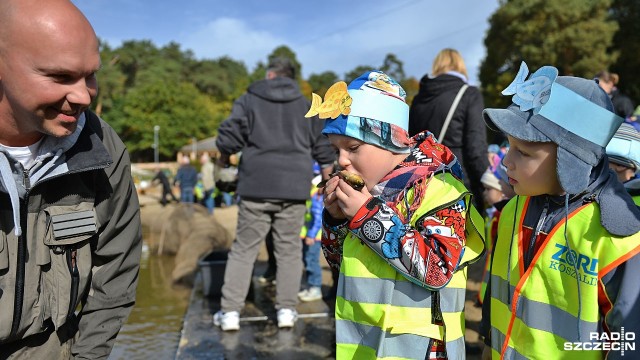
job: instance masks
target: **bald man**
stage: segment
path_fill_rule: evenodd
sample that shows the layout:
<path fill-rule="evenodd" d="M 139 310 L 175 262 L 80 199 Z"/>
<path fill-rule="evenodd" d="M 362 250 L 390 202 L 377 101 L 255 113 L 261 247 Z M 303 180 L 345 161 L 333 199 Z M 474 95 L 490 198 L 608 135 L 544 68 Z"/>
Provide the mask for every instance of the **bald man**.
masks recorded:
<path fill-rule="evenodd" d="M 0 152 L 0 359 L 95 359 L 108 357 L 117 334 L 128 316 L 134 303 L 141 249 L 141 232 L 138 201 L 130 172 L 130 161 L 124 145 L 112 129 L 88 109 L 98 90 L 96 76 L 100 63 L 97 38 L 89 22 L 73 4 L 66 0 L 1 0 L 0 5 Z"/>

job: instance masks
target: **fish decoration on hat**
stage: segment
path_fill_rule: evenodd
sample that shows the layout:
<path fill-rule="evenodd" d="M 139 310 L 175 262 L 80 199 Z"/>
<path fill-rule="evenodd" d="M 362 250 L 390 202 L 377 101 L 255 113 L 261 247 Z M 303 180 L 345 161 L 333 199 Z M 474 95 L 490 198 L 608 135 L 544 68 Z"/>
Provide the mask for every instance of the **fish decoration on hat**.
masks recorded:
<path fill-rule="evenodd" d="M 321 97 L 313 92 L 312 97 L 312 103 L 310 109 L 305 115 L 305 117 L 311 117 L 319 114 L 319 119 L 325 119 L 329 118 L 334 119 L 341 115 L 348 115 L 351 111 L 350 106 L 352 103 L 352 99 L 347 90 L 347 84 L 342 81 L 334 84 L 327 90 L 323 102 Z"/>
<path fill-rule="evenodd" d="M 542 106 L 548 101 L 551 93 L 551 87 L 558 75 L 558 71 L 555 67 L 549 66 L 544 66 L 540 68 L 526 80 L 529 70 L 525 62 L 522 62 L 517 75 L 512 83 L 507 88 L 502 91 L 502 95 L 514 95 L 512 98 L 513 103 L 519 105 L 521 111 L 527 111 L 532 109 L 536 115 Z"/>

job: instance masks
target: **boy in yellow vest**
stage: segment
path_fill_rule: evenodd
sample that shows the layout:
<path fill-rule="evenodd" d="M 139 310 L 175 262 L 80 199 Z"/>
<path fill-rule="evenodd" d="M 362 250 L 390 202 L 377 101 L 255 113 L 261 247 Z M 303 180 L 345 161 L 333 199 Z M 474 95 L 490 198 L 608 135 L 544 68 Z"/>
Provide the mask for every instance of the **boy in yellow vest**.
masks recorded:
<path fill-rule="evenodd" d="M 506 133 L 511 147 L 503 161 L 509 181 L 517 195 L 503 208 L 491 266 L 491 275 L 483 306 L 483 322 L 481 328 L 486 344 L 483 359 L 616 359 L 631 345 L 628 340 L 640 331 L 640 287 L 637 282 L 640 269 L 640 212 L 613 173 L 609 171 L 605 148 L 623 119 L 614 114 L 610 99 L 594 80 L 558 75 L 557 69 L 550 66 L 541 67 L 527 79 L 528 69 L 523 62 L 516 78 L 501 94 L 512 95 L 513 104 L 505 109 L 485 109 L 484 116 L 489 126 Z"/>
<path fill-rule="evenodd" d="M 471 205 L 471 194 L 462 184 L 459 164 L 451 151 L 436 142 L 432 134 L 427 131 L 408 139 L 408 107 L 402 87 L 384 73 L 373 71 L 365 73 L 347 85 L 341 81 L 328 89 L 324 102 L 316 94 L 308 116 L 319 115 L 327 120 L 323 131 L 339 153 L 338 164 L 341 168 L 362 178 L 365 186 L 353 188 L 340 176 L 333 177 L 325 184 L 325 208 L 323 216 L 323 250 L 328 262 L 339 274 L 335 309 L 337 359 L 420 359 L 439 358 L 462 359 L 465 355 L 463 310 L 465 297 L 466 273 L 462 268 L 479 257 L 484 250 L 482 238 L 478 231 L 483 229 L 483 219 Z"/>

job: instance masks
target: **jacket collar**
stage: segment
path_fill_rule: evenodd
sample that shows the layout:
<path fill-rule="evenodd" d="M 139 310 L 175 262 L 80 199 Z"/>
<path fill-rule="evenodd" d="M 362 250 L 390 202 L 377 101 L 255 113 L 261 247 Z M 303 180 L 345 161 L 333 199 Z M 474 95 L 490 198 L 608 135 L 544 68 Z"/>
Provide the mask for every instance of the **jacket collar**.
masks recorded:
<path fill-rule="evenodd" d="M 30 171 L 30 181 L 32 186 L 44 180 L 71 172 L 79 172 L 85 170 L 106 168 L 114 161 L 102 142 L 103 134 L 100 119 L 88 109 L 80 118 L 75 133 L 63 138 L 57 138 L 49 136 L 44 139 L 36 158 L 36 162 Z M 19 186 L 17 190 L 20 196 L 24 196 L 24 190 L 19 179 L 23 176 L 18 170 L 16 161 L 3 152 L 0 156 L 7 158 L 13 176 Z M 9 174 L 3 174 L 3 181 L 0 181 L 0 192 L 9 192 L 4 181 L 9 178 Z"/>
<path fill-rule="evenodd" d="M 600 206 L 600 221 L 602 226 L 611 234 L 617 236 L 630 236 L 640 231 L 640 209 L 634 204 L 633 200 L 624 187 L 618 180 L 615 174 L 609 169 L 608 162 L 605 156 L 593 170 L 590 177 L 590 183 L 586 190 L 580 194 L 573 195 L 569 195 L 569 206 L 565 209 L 564 200 L 564 196 L 550 196 L 546 195 L 533 197 L 536 207 L 540 207 L 545 197 L 549 199 L 554 212 L 558 216 L 565 216 L 565 212 L 569 213 L 581 205 L 590 202 L 595 201 Z"/>

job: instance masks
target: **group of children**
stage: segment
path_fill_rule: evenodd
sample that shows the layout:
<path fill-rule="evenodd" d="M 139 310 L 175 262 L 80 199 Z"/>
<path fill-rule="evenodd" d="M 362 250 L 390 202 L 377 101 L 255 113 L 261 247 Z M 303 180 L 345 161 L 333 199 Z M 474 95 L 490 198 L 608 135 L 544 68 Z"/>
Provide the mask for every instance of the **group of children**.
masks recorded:
<path fill-rule="evenodd" d="M 463 186 L 463 175 L 456 156 L 427 130 L 409 138 L 406 93 L 396 81 L 380 71 L 368 71 L 350 83 L 339 82 L 328 90 L 324 100 L 315 94 L 313 108 L 307 115 L 327 119 L 323 130 L 338 154 L 337 166 L 362 178 L 365 187 L 356 189 L 339 176 L 328 179 L 321 193 L 313 193 L 306 228 L 302 230 L 309 285 L 299 295 L 302 300 L 321 298 L 318 260 L 317 220 L 322 215 L 322 250 L 337 279 L 335 311 L 336 329 L 336 359 L 465 359 L 464 333 L 467 266 L 486 255 L 484 280 L 478 302 L 482 304 L 483 317 L 480 330 L 486 344 L 482 359 L 598 359 L 623 357 L 625 348 L 613 343 L 626 333 L 634 336 L 621 338 L 628 343 L 640 331 L 640 287 L 636 279 L 640 269 L 640 134 L 614 113 L 609 97 L 594 80 L 559 75 L 556 67 L 544 66 L 531 75 L 523 62 L 515 79 L 501 94 L 512 97 L 512 104 L 504 109 L 485 109 L 482 116 L 489 127 L 507 135 L 508 146 L 491 145 L 488 152 L 491 165 L 482 178 L 487 209 L 485 220 L 473 206 L 471 193 Z"/>
<path fill-rule="evenodd" d="M 507 109 L 485 109 L 484 118 L 489 127 L 506 134 L 510 146 L 490 152 L 492 166 L 483 177 L 488 205 L 487 226 L 474 208 L 455 156 L 427 131 L 410 138 L 407 133 L 408 108 L 402 86 L 382 72 L 367 72 L 347 85 L 340 84 L 327 101 L 317 105 L 326 124 L 323 132 L 337 150 L 339 167 L 363 177 L 366 186 L 358 191 L 338 177 L 330 178 L 325 187 L 322 247 L 329 265 L 339 274 L 335 311 L 337 358 L 464 359 L 464 308 L 467 266 L 487 253 L 482 329 L 486 346 L 483 358 L 505 359 L 618 358 L 622 351 L 606 341 L 596 350 L 580 351 L 574 344 L 616 338 L 607 335 L 640 331 L 640 287 L 637 282 L 640 265 L 640 219 L 637 172 L 640 168 L 640 136 L 613 113 L 610 99 L 594 80 L 559 75 L 556 68 L 545 65 L 530 76 L 524 62 L 514 82 L 502 92 L 514 101 Z"/>

